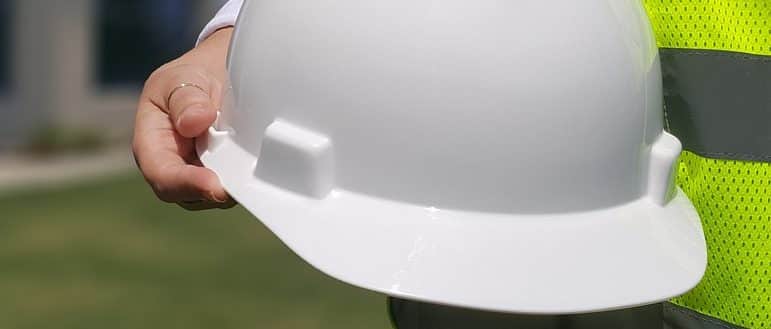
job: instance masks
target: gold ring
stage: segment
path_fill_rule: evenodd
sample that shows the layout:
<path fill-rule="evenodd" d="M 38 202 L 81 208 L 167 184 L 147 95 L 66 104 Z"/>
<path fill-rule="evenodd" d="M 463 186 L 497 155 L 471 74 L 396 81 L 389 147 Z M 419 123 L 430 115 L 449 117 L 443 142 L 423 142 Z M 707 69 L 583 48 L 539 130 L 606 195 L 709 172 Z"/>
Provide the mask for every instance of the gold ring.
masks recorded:
<path fill-rule="evenodd" d="M 167 101 L 167 106 L 171 106 L 171 100 L 175 93 L 184 88 L 191 87 L 195 88 L 201 91 L 208 96 L 208 93 L 204 88 L 197 84 L 193 83 L 182 83 L 173 88 L 172 90 L 169 94 Z"/>

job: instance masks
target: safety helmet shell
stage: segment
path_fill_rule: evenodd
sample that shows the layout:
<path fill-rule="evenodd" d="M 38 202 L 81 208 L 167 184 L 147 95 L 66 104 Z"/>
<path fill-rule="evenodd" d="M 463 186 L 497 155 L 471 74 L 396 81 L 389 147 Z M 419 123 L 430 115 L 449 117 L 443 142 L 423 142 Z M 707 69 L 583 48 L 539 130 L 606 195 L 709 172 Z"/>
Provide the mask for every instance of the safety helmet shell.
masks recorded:
<path fill-rule="evenodd" d="M 706 265 L 706 251 L 701 226 L 692 205 L 673 183 L 680 142 L 663 130 L 661 73 L 657 49 L 645 13 L 637 1 L 597 0 L 580 1 L 418 0 L 246 0 L 234 37 L 229 64 L 231 84 L 220 118 L 200 147 L 202 161 L 218 173 L 229 192 L 303 258 L 334 277 L 359 286 L 397 296 L 445 304 L 504 312 L 567 313 L 612 309 L 662 301 L 688 291 L 699 281 Z"/>

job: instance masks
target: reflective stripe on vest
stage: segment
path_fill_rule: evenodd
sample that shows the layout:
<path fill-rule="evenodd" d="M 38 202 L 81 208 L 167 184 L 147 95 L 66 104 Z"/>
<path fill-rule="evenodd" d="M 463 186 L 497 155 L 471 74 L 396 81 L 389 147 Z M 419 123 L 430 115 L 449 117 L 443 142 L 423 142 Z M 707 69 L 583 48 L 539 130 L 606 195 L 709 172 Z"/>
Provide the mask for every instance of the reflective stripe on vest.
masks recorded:
<path fill-rule="evenodd" d="M 754 328 L 771 328 L 771 0 L 643 0 L 652 22 L 661 51 L 667 120 L 670 130 L 682 140 L 687 151 L 682 156 L 678 182 L 697 207 L 702 218 L 708 243 L 709 265 L 703 282 L 690 293 L 675 300 L 677 304 L 743 327 Z"/>

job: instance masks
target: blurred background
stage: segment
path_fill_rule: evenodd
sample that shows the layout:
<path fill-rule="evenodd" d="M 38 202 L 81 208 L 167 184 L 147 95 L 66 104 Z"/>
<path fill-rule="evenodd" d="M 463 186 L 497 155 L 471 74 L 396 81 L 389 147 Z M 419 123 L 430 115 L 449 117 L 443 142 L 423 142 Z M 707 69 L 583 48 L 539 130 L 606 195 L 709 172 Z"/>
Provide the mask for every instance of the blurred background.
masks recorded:
<path fill-rule="evenodd" d="M 295 256 L 243 209 L 190 213 L 156 200 L 132 165 L 129 148 L 135 102 L 143 82 L 153 69 L 191 49 L 199 31 L 224 0 L 0 0 L 0 225 L 0 328 L 389 328 L 384 297 L 347 286 L 318 273 Z"/>

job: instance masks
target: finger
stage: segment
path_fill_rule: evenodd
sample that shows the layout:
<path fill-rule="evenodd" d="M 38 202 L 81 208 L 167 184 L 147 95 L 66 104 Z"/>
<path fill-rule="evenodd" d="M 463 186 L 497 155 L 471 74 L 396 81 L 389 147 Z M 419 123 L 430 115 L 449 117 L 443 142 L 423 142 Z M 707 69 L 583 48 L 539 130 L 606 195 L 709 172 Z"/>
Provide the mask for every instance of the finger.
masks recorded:
<path fill-rule="evenodd" d="M 210 169 L 187 164 L 180 165 L 168 165 L 159 169 L 156 174 L 162 178 L 154 180 L 154 186 L 157 194 L 165 201 L 175 203 L 192 200 L 201 200 L 224 204 L 229 201 L 229 197 L 222 187 L 217 176 Z M 152 176 L 153 172 L 148 175 Z"/>
<path fill-rule="evenodd" d="M 134 142 L 134 150 L 137 162 L 142 172 L 160 199 L 173 203 L 192 200 L 206 200 L 218 203 L 225 203 L 229 201 L 229 197 L 221 185 L 217 176 L 211 170 L 198 166 L 189 164 L 195 158 L 194 141 L 183 137 L 176 133 L 167 115 L 151 104 L 145 103 L 138 109 Z"/>
<path fill-rule="evenodd" d="M 193 138 L 202 134 L 216 120 L 218 105 L 215 101 L 221 90 L 221 83 L 204 69 L 198 66 L 186 65 L 170 69 L 164 73 L 157 92 L 153 96 L 153 101 L 161 107 L 169 116 L 179 134 L 187 138 Z"/>

